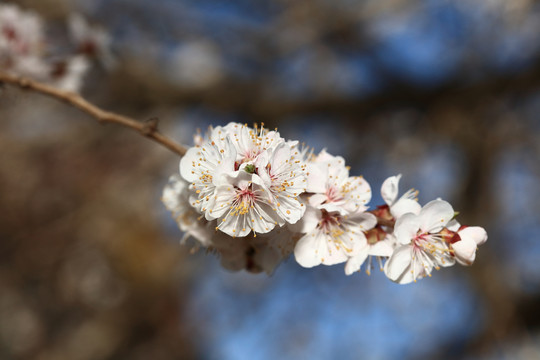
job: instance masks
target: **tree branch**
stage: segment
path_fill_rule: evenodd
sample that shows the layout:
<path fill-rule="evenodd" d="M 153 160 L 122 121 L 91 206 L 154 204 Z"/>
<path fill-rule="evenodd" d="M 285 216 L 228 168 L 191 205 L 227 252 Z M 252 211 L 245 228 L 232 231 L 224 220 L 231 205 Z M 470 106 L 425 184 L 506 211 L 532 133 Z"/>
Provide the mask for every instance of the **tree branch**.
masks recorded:
<path fill-rule="evenodd" d="M 51 86 L 25 78 L 11 75 L 0 72 L 0 83 L 5 83 L 13 85 L 25 90 L 31 90 L 54 98 L 67 103 L 92 116 L 100 123 L 115 123 L 132 129 L 136 131 L 140 134 L 153 140 L 179 155 L 182 156 L 187 152 L 186 148 L 160 133 L 157 129 L 157 118 L 153 118 L 144 123 L 125 116 L 104 110 L 92 104 L 76 93 L 61 90 Z"/>

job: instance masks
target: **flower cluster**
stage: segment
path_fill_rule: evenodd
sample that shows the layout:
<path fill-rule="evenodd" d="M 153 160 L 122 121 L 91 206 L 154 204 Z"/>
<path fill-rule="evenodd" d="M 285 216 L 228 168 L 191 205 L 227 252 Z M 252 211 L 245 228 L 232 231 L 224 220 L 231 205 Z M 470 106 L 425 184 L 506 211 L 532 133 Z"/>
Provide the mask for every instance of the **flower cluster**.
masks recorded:
<path fill-rule="evenodd" d="M 110 63 L 110 54 L 107 49 L 110 43 L 104 32 L 91 27 L 79 16 L 74 15 L 70 18 L 69 25 L 72 41 L 72 52 L 63 55 L 59 49 L 55 49 L 45 36 L 44 26 L 40 16 L 30 11 L 23 11 L 14 5 L 6 4 L 0 4 L 0 70 L 15 75 L 28 77 L 43 82 L 51 84 L 64 90 L 77 91 L 81 86 L 83 77 L 90 65 L 89 58 L 98 54 L 106 59 Z"/>
<path fill-rule="evenodd" d="M 370 184 L 362 176 L 351 176 L 343 158 L 323 151 L 316 156 L 296 141 L 285 140 L 278 132 L 256 126 L 252 128 L 238 123 L 231 123 L 223 127 L 210 128 L 205 137 L 195 136 L 195 146 L 190 148 L 180 162 L 180 174 L 172 175 L 163 193 L 163 202 L 172 213 L 180 228 L 185 234 L 182 242 L 191 237 L 201 246 L 218 253 L 224 267 L 234 270 L 265 271 L 270 274 L 280 262 L 292 253 L 300 266 L 308 268 L 320 265 L 345 264 L 345 273 L 349 275 L 359 271 L 364 264 L 369 274 L 372 267 L 372 258 L 376 258 L 380 268 L 393 281 L 404 284 L 432 274 L 432 270 L 456 264 L 469 265 L 474 261 L 477 247 L 488 239 L 483 228 L 461 226 L 455 219 L 456 212 L 448 202 L 438 199 L 430 202 L 422 207 L 417 200 L 417 192 L 411 189 L 398 198 L 399 175 L 386 179 L 381 188 L 381 194 L 386 204 L 369 211 L 372 194 Z"/>
<path fill-rule="evenodd" d="M 294 247 L 293 235 L 286 226 L 297 223 L 304 215 L 306 207 L 299 195 L 306 191 L 307 178 L 304 154 L 298 147 L 297 142 L 285 141 L 278 132 L 260 128 L 250 128 L 245 125 L 233 123 L 226 126 L 211 129 L 205 138 L 196 138 L 197 145 L 189 149 L 180 162 L 180 176 L 173 176 L 164 191 L 163 197 L 165 204 L 174 214 L 182 230 L 199 241 L 201 245 L 217 251 L 221 255 L 223 264 L 228 268 L 272 271 L 282 258 L 288 256 Z"/>

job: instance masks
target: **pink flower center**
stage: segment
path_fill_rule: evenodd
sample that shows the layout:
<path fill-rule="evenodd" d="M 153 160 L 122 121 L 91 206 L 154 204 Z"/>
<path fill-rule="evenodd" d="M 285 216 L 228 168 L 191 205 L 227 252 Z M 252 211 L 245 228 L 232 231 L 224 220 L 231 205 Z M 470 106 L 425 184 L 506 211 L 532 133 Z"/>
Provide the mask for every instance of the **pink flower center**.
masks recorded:
<path fill-rule="evenodd" d="M 232 212 L 231 214 L 235 216 L 244 215 L 248 213 L 252 207 L 255 201 L 255 195 L 250 186 L 246 187 L 248 188 L 242 189 L 236 189 L 236 196 L 231 206 Z"/>
<path fill-rule="evenodd" d="M 424 245 L 426 241 L 429 241 L 429 234 L 427 233 L 423 233 L 419 232 L 413 237 L 412 242 L 415 247 L 423 247 L 423 243 Z"/>
<path fill-rule="evenodd" d="M 341 218 L 339 215 L 335 214 L 331 214 L 324 210 L 322 210 L 322 217 L 320 223 L 319 221 L 319 226 L 322 230 L 326 232 L 330 231 L 331 228 L 339 226 L 341 222 Z"/>
<path fill-rule="evenodd" d="M 2 27 L 1 33 L 11 44 L 12 50 L 19 54 L 24 55 L 28 53 L 29 49 L 29 45 L 21 40 L 15 28 L 11 26 L 7 25 Z"/>
<path fill-rule="evenodd" d="M 326 203 L 334 202 L 338 202 L 343 200 L 343 198 L 337 188 L 333 186 L 330 186 L 326 191 L 326 196 L 327 198 Z"/>
<path fill-rule="evenodd" d="M 4 26 L 2 29 L 2 34 L 10 41 L 16 41 L 17 39 L 17 34 L 14 28 L 10 26 Z"/>
<path fill-rule="evenodd" d="M 90 40 L 85 40 L 80 44 L 79 48 L 79 52 L 86 55 L 92 56 L 96 56 L 98 50 L 98 46 L 97 45 L 94 41 Z"/>
<path fill-rule="evenodd" d="M 245 162 L 252 161 L 257 158 L 258 155 L 262 152 L 261 149 L 257 148 L 253 148 L 246 151 L 244 154 L 245 159 L 242 161 Z"/>
<path fill-rule="evenodd" d="M 248 187 L 245 189 L 239 189 L 237 192 L 237 197 L 243 200 L 250 200 L 254 199 L 255 196 L 252 190 Z"/>

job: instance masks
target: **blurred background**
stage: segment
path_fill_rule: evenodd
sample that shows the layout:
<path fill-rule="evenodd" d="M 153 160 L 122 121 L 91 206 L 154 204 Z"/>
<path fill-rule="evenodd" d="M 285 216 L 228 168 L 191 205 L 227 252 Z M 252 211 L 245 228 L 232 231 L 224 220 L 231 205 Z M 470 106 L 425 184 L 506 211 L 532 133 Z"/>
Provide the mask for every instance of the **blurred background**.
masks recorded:
<path fill-rule="evenodd" d="M 378 188 L 387 176 L 403 173 L 401 189 L 419 188 L 421 204 L 440 196 L 454 204 L 462 223 L 486 227 L 490 240 L 479 249 L 475 266 L 448 268 L 410 286 L 395 285 L 378 272 L 345 277 L 342 266 L 303 269 L 290 258 L 271 275 L 227 272 L 220 267 L 218 258 L 177 245 L 182 235 L 159 200 L 168 176 L 178 170 L 179 157 L 130 130 L 112 125 L 102 126 L 89 117 L 54 100 L 6 86 L 0 88 L 0 359 L 389 359 L 540 359 L 540 4 L 532 0 L 440 0 L 29 0 L 13 1 L 46 17 L 51 37 L 65 37 L 65 18 L 76 11 L 110 32 L 117 66 L 109 70 L 97 66 L 87 75 L 82 94 L 100 106 L 142 120 L 159 116 L 161 131 L 187 145 L 196 129 L 236 121 L 278 127 L 282 136 L 345 157 L 353 175 L 363 175 L 373 187 L 372 205 L 382 204 Z"/>

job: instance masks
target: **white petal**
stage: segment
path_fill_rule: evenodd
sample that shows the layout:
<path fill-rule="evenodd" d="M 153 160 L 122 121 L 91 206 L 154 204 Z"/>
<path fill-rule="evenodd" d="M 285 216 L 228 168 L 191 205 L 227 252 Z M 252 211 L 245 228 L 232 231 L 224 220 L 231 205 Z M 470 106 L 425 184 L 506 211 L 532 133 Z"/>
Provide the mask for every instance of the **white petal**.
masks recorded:
<path fill-rule="evenodd" d="M 254 164 L 257 169 L 257 173 L 261 178 L 266 187 L 270 187 L 271 185 L 271 180 L 270 176 L 268 172 L 267 166 L 269 162 L 268 159 L 268 151 L 265 151 L 258 156 Z"/>
<path fill-rule="evenodd" d="M 278 215 L 288 223 L 293 225 L 301 219 L 305 212 L 306 206 L 302 204 L 299 200 L 295 199 L 296 198 L 282 196 L 276 199 L 277 203 L 275 208 Z"/>
<path fill-rule="evenodd" d="M 223 184 L 216 187 L 214 197 L 213 208 L 208 210 L 205 215 L 206 215 L 207 220 L 211 220 L 216 219 L 222 216 L 230 210 L 230 205 L 233 201 L 236 196 L 236 192 L 234 186 L 230 184 Z"/>
<path fill-rule="evenodd" d="M 347 225 L 357 227 L 361 231 L 367 231 L 373 229 L 377 224 L 377 218 L 373 214 L 364 212 L 357 212 L 345 217 L 345 221 Z"/>
<path fill-rule="evenodd" d="M 332 242 L 326 244 L 328 244 L 328 253 L 322 260 L 322 264 L 329 266 L 333 265 L 340 264 L 348 260 L 349 256 L 342 249 L 338 249 Z"/>
<path fill-rule="evenodd" d="M 326 187 L 328 176 L 328 170 L 325 164 L 317 163 L 307 163 L 307 174 L 308 172 L 307 181 L 307 192 L 314 193 L 324 194 L 326 191 Z"/>
<path fill-rule="evenodd" d="M 355 272 L 359 271 L 363 263 L 364 263 L 368 256 L 368 246 L 366 246 L 362 248 L 358 254 L 350 258 L 347 262 L 345 266 L 345 273 L 346 275 L 350 275 L 354 273 Z"/>
<path fill-rule="evenodd" d="M 347 211 L 352 212 L 358 209 L 364 210 L 367 209 L 367 206 L 372 197 L 371 188 L 369 184 L 363 177 L 359 176 L 353 176 L 345 179 L 340 185 L 341 192 L 345 200 L 345 204 L 343 206 Z"/>
<path fill-rule="evenodd" d="M 323 149 L 317 156 L 314 161 L 317 162 L 329 162 L 334 160 L 335 158 L 336 157 L 332 155 L 327 152 L 326 149 Z"/>
<path fill-rule="evenodd" d="M 393 281 L 400 284 L 407 284 L 422 278 L 425 276 L 430 274 L 433 268 L 431 264 L 424 263 L 422 258 L 420 258 L 420 253 L 414 250 L 413 246 L 405 245 L 396 249 L 394 253 L 385 264 L 385 274 Z"/>
<path fill-rule="evenodd" d="M 462 240 L 466 239 L 470 239 L 475 242 L 476 245 L 481 245 L 487 241 L 488 236 L 486 231 L 482 227 L 470 226 L 472 227 L 467 227 L 459 231 L 458 233 Z"/>
<path fill-rule="evenodd" d="M 218 223 L 219 229 L 228 235 L 232 237 L 242 237 L 248 234 L 252 230 L 249 228 L 245 228 L 244 224 L 246 216 L 226 216 L 226 217 L 218 219 Z"/>
<path fill-rule="evenodd" d="M 303 267 L 313 267 L 321 264 L 328 265 L 333 265 L 345 262 L 349 258 L 343 249 L 338 245 L 322 231 L 318 229 L 316 229 L 301 238 L 296 245 L 294 251 L 296 261 Z"/>
<path fill-rule="evenodd" d="M 335 182 L 342 183 L 346 181 L 349 177 L 349 171 L 345 164 L 345 160 L 340 156 L 335 156 L 332 160 L 327 162 L 328 172 L 330 179 L 329 183 Z"/>
<path fill-rule="evenodd" d="M 325 210 L 328 212 L 336 212 L 340 214 L 341 215 L 345 215 L 349 213 L 349 211 L 341 205 L 333 203 L 326 203 L 321 205 L 320 204 L 317 208 L 322 209 L 320 210 Z"/>
<path fill-rule="evenodd" d="M 223 181 L 223 176 L 234 171 L 234 150 L 229 141 L 221 141 L 219 144 L 213 141 L 204 143 L 203 146 L 190 148 L 180 162 L 180 173 L 185 180 L 191 183 L 190 187 L 197 195 L 190 198 L 191 205 L 196 208 L 198 212 L 204 213 L 207 219 L 211 219 L 207 212 L 213 207 L 216 186 L 227 181 Z"/>
<path fill-rule="evenodd" d="M 341 237 L 343 244 L 342 248 L 348 248 L 349 250 L 341 250 L 348 258 L 356 255 L 363 249 L 368 246 L 367 238 L 366 237 L 359 227 L 345 226 L 346 231 L 344 235 Z"/>
<path fill-rule="evenodd" d="M 386 240 L 382 240 L 370 246 L 369 251 L 369 255 L 376 256 L 388 257 L 392 255 L 394 249 L 390 241 Z"/>
<path fill-rule="evenodd" d="M 314 207 L 317 207 L 323 203 L 327 199 L 326 195 L 322 194 L 314 194 L 309 197 L 309 204 Z"/>
<path fill-rule="evenodd" d="M 393 217 L 396 219 L 407 213 L 412 213 L 418 215 L 420 212 L 422 207 L 417 201 L 410 199 L 404 198 L 400 198 L 395 204 L 390 207 L 390 211 Z"/>
<path fill-rule="evenodd" d="M 404 284 L 412 282 L 414 280 L 410 273 L 411 265 L 412 267 L 413 250 L 412 246 L 404 245 L 397 248 L 392 255 L 385 264 L 384 271 L 386 275 L 390 280 Z"/>
<path fill-rule="evenodd" d="M 447 224 L 446 228 L 451 231 L 456 232 L 458 231 L 461 226 L 459 222 L 457 220 L 453 219 Z"/>
<path fill-rule="evenodd" d="M 216 165 L 212 174 L 213 178 L 214 179 L 218 179 L 220 178 L 222 174 L 229 174 L 233 172 L 235 168 L 235 158 L 234 151 L 232 150 L 228 153 L 228 156 L 225 156 L 219 160 L 218 164 Z M 232 144 L 230 149 L 232 149 L 233 149 Z"/>
<path fill-rule="evenodd" d="M 462 265 L 466 265 L 466 266 L 470 265 L 474 262 L 477 246 L 475 242 L 471 239 L 465 239 L 452 244 L 452 248 L 453 248 L 456 260 Z"/>
<path fill-rule="evenodd" d="M 437 199 L 430 202 L 423 207 L 419 215 L 420 221 L 420 228 L 425 232 L 437 232 L 447 225 L 450 220 L 454 217 L 454 211 L 452 207 L 448 202 L 441 200 Z"/>
<path fill-rule="evenodd" d="M 326 239 L 323 233 L 316 229 L 302 237 L 295 246 L 294 255 L 297 263 L 306 268 L 310 268 L 321 264 L 324 259 L 324 256 L 328 254 L 328 247 Z"/>
<path fill-rule="evenodd" d="M 261 234 L 266 233 L 272 230 L 277 225 L 282 226 L 283 224 L 282 220 L 270 206 L 264 203 L 256 203 L 250 217 L 251 225 L 254 231 Z"/>
<path fill-rule="evenodd" d="M 189 228 L 181 229 L 187 232 L 191 236 L 201 243 L 203 246 L 207 247 L 212 244 L 212 240 L 215 235 L 215 231 L 206 225 L 209 224 L 203 219 L 198 221 L 197 218 L 193 218 Z"/>
<path fill-rule="evenodd" d="M 303 216 L 297 223 L 289 225 L 288 227 L 291 231 L 305 234 L 315 229 L 321 219 L 321 211 L 318 209 L 307 204 L 306 210 Z"/>
<path fill-rule="evenodd" d="M 271 163 L 273 168 L 277 168 L 281 165 L 283 165 L 287 163 L 291 156 L 291 147 L 284 142 L 278 145 L 272 153 Z"/>
<path fill-rule="evenodd" d="M 193 147 L 189 148 L 185 155 L 182 158 L 179 164 L 179 168 L 181 176 L 187 181 L 191 183 L 198 178 L 194 171 L 192 165 L 197 159 L 197 153 L 201 152 L 199 147 Z"/>
<path fill-rule="evenodd" d="M 394 235 L 399 243 L 404 245 L 409 244 L 416 235 L 417 235 L 420 228 L 420 219 L 418 216 L 411 213 L 407 213 L 399 218 L 397 220 L 394 227 Z"/>
<path fill-rule="evenodd" d="M 398 193 L 398 189 L 399 181 L 401 177 L 401 173 L 400 175 L 388 177 L 383 183 L 381 187 L 381 193 L 382 197 L 386 204 L 390 206 L 394 203 L 397 197 Z"/>
<path fill-rule="evenodd" d="M 175 212 L 180 211 L 182 207 L 189 207 L 187 196 L 186 198 L 188 184 L 184 180 L 180 178 L 180 176 L 175 174 L 169 177 L 168 183 L 165 187 L 162 194 L 162 200 L 169 211 Z"/>
<path fill-rule="evenodd" d="M 268 169 L 271 181 L 271 185 L 269 188 L 270 203 L 273 205 L 276 212 L 284 221 L 291 224 L 296 223 L 303 215 L 305 211 L 305 206 L 297 197 L 305 191 L 306 181 L 306 176 L 304 172 L 303 164 L 292 155 L 290 146 L 283 141 L 272 151 L 270 161 L 271 166 Z"/>

